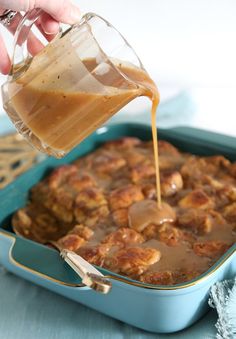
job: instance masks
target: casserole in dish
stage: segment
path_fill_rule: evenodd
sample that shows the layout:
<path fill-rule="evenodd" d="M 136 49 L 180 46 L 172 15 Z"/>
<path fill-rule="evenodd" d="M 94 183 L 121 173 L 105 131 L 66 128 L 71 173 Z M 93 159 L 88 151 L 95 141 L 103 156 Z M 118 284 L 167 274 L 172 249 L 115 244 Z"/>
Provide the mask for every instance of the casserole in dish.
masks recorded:
<path fill-rule="evenodd" d="M 236 272 L 235 245 L 230 248 L 208 271 L 192 281 L 172 286 L 156 286 L 146 284 L 126 278 L 102 269 L 102 273 L 110 277 L 112 284 L 112 291 L 106 295 L 99 295 L 87 288 L 81 286 L 81 282 L 71 269 L 66 266 L 54 250 L 19 237 L 12 233 L 10 222 L 12 213 L 25 205 L 28 197 L 28 190 L 40 180 L 53 168 L 62 164 L 68 163 L 96 148 L 101 142 L 126 136 L 135 136 L 145 140 L 151 140 L 151 128 L 140 125 L 125 125 L 103 127 L 85 141 L 75 150 L 62 160 L 48 159 L 23 175 L 1 192 L 1 225 L 3 229 L 0 234 L 1 250 L 1 261 L 6 268 L 25 278 L 116 318 L 138 327 L 155 332 L 172 332 L 185 328 L 201 317 L 207 309 L 207 301 L 209 288 L 214 282 L 223 278 L 232 276 Z M 159 130 L 159 138 L 169 141 L 185 152 L 196 153 L 202 155 L 222 154 L 231 160 L 235 160 L 234 138 L 220 136 L 210 133 L 189 129 L 178 129 Z"/>

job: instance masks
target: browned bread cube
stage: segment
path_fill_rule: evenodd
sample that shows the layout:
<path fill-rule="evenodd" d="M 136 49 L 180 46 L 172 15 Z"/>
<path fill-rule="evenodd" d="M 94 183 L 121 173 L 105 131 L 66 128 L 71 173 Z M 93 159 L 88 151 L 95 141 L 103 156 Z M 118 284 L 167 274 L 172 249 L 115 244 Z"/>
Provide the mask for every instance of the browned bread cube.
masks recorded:
<path fill-rule="evenodd" d="M 128 208 L 120 208 L 122 209 L 118 209 L 112 212 L 112 216 L 114 221 L 116 225 L 116 226 L 121 227 L 127 227 L 128 225 Z"/>
<path fill-rule="evenodd" d="M 58 240 L 57 242 L 59 247 L 73 251 L 76 251 L 86 242 L 85 239 L 84 239 L 76 234 L 68 234 Z"/>
<path fill-rule="evenodd" d="M 161 192 L 163 197 L 166 197 L 171 196 L 175 194 L 183 188 L 183 180 L 181 174 L 177 171 L 166 171 L 162 173 L 161 178 Z"/>
<path fill-rule="evenodd" d="M 161 255 L 160 251 L 153 248 L 128 247 L 130 248 L 125 248 L 120 250 L 116 252 L 111 256 L 105 259 L 105 266 L 108 268 L 112 267 L 112 270 L 129 275 L 139 275 L 143 273 L 147 268 L 160 260 Z"/>
<path fill-rule="evenodd" d="M 183 208 L 189 208 L 206 209 L 210 209 L 214 207 L 214 203 L 212 199 L 203 191 L 199 189 L 200 190 L 195 190 L 189 193 L 183 198 L 179 201 L 179 206 Z"/>
<path fill-rule="evenodd" d="M 218 240 L 219 241 L 209 240 L 211 241 L 199 242 L 194 243 L 193 248 L 194 252 L 199 256 L 205 256 L 214 259 L 214 258 L 218 258 L 220 256 L 225 252 L 226 252 L 230 245 L 222 241 Z"/>
<path fill-rule="evenodd" d="M 144 242 L 144 239 L 141 234 L 132 229 L 128 228 L 120 228 L 120 229 L 107 235 L 102 242 L 103 243 L 107 243 L 115 246 L 124 247 L 125 245 L 129 245 L 136 244 L 134 243 L 140 244 Z"/>
<path fill-rule="evenodd" d="M 144 197 L 142 191 L 140 187 L 135 185 L 129 185 L 115 190 L 111 192 L 109 199 L 109 201 L 110 207 L 112 211 L 119 209 L 125 208 L 129 207 L 132 203 L 142 200 L 143 200 Z"/>

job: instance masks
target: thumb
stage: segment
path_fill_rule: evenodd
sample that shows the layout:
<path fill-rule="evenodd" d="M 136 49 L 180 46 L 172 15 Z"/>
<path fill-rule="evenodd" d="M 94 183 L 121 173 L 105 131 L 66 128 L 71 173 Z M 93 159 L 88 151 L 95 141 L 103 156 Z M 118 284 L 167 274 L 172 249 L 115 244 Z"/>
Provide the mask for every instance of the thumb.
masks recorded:
<path fill-rule="evenodd" d="M 31 2 L 35 3 L 33 5 L 34 8 L 40 8 L 42 9 L 54 18 L 56 21 L 69 24 L 73 24 L 79 21 L 81 17 L 81 14 L 79 8 L 71 3 L 69 0 L 36 0 Z"/>

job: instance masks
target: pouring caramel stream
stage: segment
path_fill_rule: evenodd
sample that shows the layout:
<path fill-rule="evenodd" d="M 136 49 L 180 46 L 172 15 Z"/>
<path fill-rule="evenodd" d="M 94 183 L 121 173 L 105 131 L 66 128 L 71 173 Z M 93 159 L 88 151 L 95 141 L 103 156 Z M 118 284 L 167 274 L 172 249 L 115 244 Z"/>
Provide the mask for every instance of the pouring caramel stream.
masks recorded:
<path fill-rule="evenodd" d="M 55 49 L 50 49 L 50 44 L 45 50 L 34 58 L 27 71 L 17 79 L 9 83 L 8 89 L 10 101 L 4 103 L 6 110 L 15 117 L 16 112 L 24 123 L 34 134 L 38 138 L 46 145 L 55 150 L 67 152 L 78 144 L 126 104 L 135 98 L 141 96 L 147 96 L 152 102 L 151 118 L 156 172 L 156 187 L 158 208 L 161 209 L 161 198 L 156 121 L 156 111 L 159 101 L 159 94 L 155 84 L 144 69 L 120 62 L 107 60 L 101 64 L 94 58 L 85 59 L 81 61 L 76 54 L 69 50 L 66 61 L 68 69 L 63 74 L 61 70 L 65 67 L 63 58 L 59 58 L 53 64 L 47 65 L 48 59 L 54 60 Z"/>

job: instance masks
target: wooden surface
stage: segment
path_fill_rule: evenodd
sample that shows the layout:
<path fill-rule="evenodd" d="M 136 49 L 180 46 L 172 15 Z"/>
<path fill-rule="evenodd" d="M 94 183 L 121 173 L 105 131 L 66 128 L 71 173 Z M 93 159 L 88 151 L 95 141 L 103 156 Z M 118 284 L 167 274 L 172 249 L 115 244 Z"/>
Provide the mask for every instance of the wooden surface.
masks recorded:
<path fill-rule="evenodd" d="M 0 189 L 4 188 L 8 184 L 13 181 L 16 177 L 24 172 L 28 169 L 35 163 L 36 163 L 38 158 L 39 152 L 32 148 L 29 143 L 26 142 L 23 137 L 18 134 L 14 133 L 15 134 L 10 134 L 0 137 Z"/>

